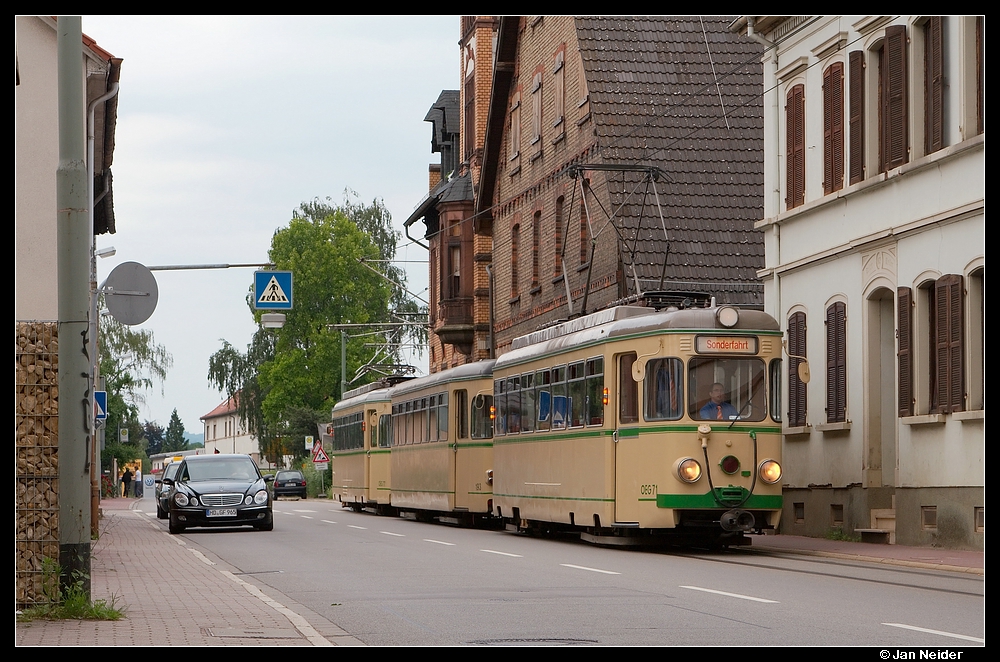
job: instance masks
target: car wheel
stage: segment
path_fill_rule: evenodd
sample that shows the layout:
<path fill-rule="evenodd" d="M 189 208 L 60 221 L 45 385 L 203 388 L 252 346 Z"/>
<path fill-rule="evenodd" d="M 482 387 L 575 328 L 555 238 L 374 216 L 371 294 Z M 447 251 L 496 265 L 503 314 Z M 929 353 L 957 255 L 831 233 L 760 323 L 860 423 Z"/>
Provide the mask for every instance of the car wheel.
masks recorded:
<path fill-rule="evenodd" d="M 273 519 L 273 515 L 267 518 L 265 523 L 255 526 L 256 530 L 261 531 L 273 531 L 274 526 Z"/>
<path fill-rule="evenodd" d="M 169 514 L 169 526 L 168 524 L 169 533 L 173 534 L 177 534 L 181 533 L 185 530 L 185 526 L 180 523 L 175 514 Z"/>
<path fill-rule="evenodd" d="M 156 513 L 157 519 L 167 519 L 168 515 L 167 513 L 158 502 L 157 505 L 157 509 Z"/>

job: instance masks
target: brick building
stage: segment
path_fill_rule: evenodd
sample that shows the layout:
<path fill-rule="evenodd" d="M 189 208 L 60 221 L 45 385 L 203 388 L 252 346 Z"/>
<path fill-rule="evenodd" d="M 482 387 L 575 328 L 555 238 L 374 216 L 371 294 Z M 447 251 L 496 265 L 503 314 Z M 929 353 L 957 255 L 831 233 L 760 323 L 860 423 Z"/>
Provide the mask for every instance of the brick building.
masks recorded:
<path fill-rule="evenodd" d="M 493 48 L 498 20 L 491 16 L 464 16 L 461 20 L 460 63 L 461 90 L 444 90 L 424 118 L 432 124 L 432 151 L 441 154 L 441 165 L 431 164 L 429 171 L 429 193 L 404 223 L 408 237 L 413 224 L 422 221 L 429 260 L 429 321 L 432 333 L 429 338 L 429 369 L 431 373 L 491 357 L 493 345 L 490 333 L 490 270 L 492 242 L 488 229 L 474 219 L 474 190 L 479 180 L 492 82 Z"/>
<path fill-rule="evenodd" d="M 761 308 L 763 291 L 755 271 L 763 266 L 763 237 L 753 226 L 763 209 L 763 133 L 760 46 L 729 33 L 729 18 L 587 18 L 558 16 L 512 17 L 497 20 L 494 67 L 482 154 L 473 160 L 476 229 L 492 236 L 493 304 L 493 345 L 500 355 L 515 338 L 540 326 L 637 298 L 646 291 L 697 291 L 718 297 L 719 301 Z"/>

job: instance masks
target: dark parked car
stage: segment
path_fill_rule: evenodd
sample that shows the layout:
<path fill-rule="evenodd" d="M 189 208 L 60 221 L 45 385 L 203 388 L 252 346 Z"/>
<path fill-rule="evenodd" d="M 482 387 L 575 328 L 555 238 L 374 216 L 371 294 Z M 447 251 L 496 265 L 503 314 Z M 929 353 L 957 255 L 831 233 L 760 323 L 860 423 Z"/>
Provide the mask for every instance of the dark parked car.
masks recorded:
<path fill-rule="evenodd" d="M 169 533 L 180 533 L 187 527 L 198 526 L 202 527 L 250 525 L 259 530 L 269 531 L 273 529 L 272 499 L 266 486 L 272 477 L 263 477 L 250 456 L 231 454 L 190 455 L 180 462 L 175 477 L 163 479 L 163 483 L 171 487 L 168 502 Z"/>
<path fill-rule="evenodd" d="M 181 462 L 175 461 L 166 465 L 161 476 L 155 479 L 155 494 L 158 519 L 167 519 L 168 515 L 168 501 L 170 493 L 170 485 L 163 483 L 163 479 L 168 478 L 173 479 Z"/>
<path fill-rule="evenodd" d="M 302 472 L 295 470 L 285 470 L 276 472 L 273 491 L 275 497 L 284 496 L 298 496 L 302 498 L 307 498 L 307 484 Z"/>

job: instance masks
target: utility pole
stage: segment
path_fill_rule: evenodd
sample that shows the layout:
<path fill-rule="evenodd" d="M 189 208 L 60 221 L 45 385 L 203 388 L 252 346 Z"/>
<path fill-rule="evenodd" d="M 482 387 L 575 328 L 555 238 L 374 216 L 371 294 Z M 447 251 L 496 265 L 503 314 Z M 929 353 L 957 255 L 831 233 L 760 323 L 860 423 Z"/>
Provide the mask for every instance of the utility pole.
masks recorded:
<path fill-rule="evenodd" d="M 57 190 L 58 335 L 59 339 L 59 495 L 60 511 L 59 528 L 61 585 L 64 589 L 81 580 L 86 596 L 90 599 L 91 538 L 90 523 L 90 471 L 92 396 L 90 387 L 89 330 L 89 251 L 92 228 L 88 204 L 87 164 L 85 159 L 82 21 L 81 16 L 60 16 L 57 26 L 59 148 L 59 163 L 56 174 Z"/>

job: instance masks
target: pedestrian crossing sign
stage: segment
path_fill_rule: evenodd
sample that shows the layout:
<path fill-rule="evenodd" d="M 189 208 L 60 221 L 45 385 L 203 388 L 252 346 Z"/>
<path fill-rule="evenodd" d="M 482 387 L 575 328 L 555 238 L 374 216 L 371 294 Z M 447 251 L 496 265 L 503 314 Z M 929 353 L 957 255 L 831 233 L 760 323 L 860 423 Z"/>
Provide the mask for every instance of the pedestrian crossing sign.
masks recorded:
<path fill-rule="evenodd" d="M 292 309 L 292 271 L 257 271 L 254 275 L 254 305 L 256 309 L 263 310 Z"/>

